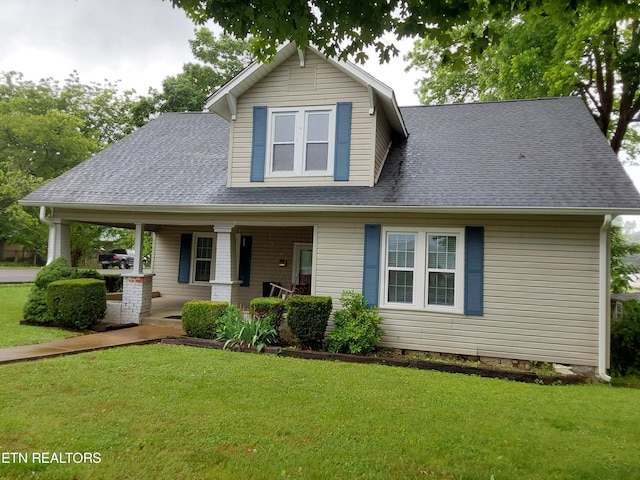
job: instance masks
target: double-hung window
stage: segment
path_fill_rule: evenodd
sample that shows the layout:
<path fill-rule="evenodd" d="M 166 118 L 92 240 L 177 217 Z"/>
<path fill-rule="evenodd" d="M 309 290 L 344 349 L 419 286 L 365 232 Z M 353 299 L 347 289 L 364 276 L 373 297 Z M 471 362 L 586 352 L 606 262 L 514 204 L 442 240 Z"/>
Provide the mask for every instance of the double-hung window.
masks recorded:
<path fill-rule="evenodd" d="M 196 283 L 205 282 L 207 283 L 214 278 L 215 266 L 215 237 L 212 233 L 204 234 L 195 233 L 194 237 L 192 257 L 192 282 Z"/>
<path fill-rule="evenodd" d="M 381 271 L 383 284 L 382 305 L 457 312 L 461 312 L 463 307 L 463 293 L 464 237 L 462 229 L 408 229 L 402 230 L 386 229 L 383 238 L 384 246 L 382 250 L 384 267 Z"/>
<path fill-rule="evenodd" d="M 335 126 L 335 107 L 307 107 L 294 109 L 288 108 L 270 108 L 268 128 L 268 138 L 267 171 L 269 176 L 331 175 L 333 175 L 333 165 Z"/>

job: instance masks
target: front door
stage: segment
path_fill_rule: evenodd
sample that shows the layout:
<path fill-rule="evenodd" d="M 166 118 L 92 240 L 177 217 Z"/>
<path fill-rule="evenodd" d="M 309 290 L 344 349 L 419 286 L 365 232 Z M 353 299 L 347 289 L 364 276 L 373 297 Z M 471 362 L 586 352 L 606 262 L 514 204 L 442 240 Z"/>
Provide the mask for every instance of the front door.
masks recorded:
<path fill-rule="evenodd" d="M 312 268 L 313 244 L 309 243 L 294 243 L 294 253 L 293 260 L 294 258 L 292 273 L 292 283 L 295 285 L 306 285 L 310 291 L 312 276 Z"/>

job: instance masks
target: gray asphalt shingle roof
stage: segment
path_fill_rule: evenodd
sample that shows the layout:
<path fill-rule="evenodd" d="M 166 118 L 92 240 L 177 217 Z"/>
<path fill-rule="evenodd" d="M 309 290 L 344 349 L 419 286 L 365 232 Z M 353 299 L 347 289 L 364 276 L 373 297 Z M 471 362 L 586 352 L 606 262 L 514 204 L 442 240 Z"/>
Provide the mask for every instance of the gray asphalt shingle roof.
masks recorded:
<path fill-rule="evenodd" d="M 171 206 L 232 205 L 313 205 L 459 207 L 506 207 L 640 209 L 640 196 L 581 100 L 575 97 L 435 106 L 402 107 L 401 111 L 410 137 L 395 141 L 376 187 L 276 187 L 230 188 L 226 186 L 229 124 L 213 113 L 173 113 L 165 114 L 27 196 L 24 201 L 29 204 L 58 204 L 62 203 Z"/>

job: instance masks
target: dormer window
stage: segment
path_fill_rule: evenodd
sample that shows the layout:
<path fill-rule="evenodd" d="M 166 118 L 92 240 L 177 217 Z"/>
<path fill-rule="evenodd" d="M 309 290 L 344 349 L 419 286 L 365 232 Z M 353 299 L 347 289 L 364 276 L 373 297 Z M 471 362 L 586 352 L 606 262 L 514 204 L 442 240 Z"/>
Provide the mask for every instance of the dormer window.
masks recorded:
<path fill-rule="evenodd" d="M 335 107 L 306 107 L 302 108 L 273 108 L 269 110 L 267 134 L 268 143 L 266 161 L 266 170 L 268 176 L 298 176 L 302 175 L 321 176 L 333 175 L 335 139 Z"/>

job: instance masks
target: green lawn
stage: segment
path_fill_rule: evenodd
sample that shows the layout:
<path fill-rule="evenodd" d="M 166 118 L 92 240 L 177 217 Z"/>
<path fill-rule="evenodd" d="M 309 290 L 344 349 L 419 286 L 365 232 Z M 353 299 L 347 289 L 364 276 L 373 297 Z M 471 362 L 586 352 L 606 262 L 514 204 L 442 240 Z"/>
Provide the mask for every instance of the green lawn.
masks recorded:
<path fill-rule="evenodd" d="M 29 456 L 29 463 L 0 463 L 0 478 L 81 479 L 193 478 L 250 479 L 300 478 L 375 479 L 406 478 L 449 479 L 640 479 L 640 391 L 606 386 L 543 386 L 452 374 L 390 367 L 314 361 L 175 346 L 151 345 L 121 348 L 0 367 L 0 452 L 22 452 Z M 31 463 L 33 452 L 98 452 L 101 463 Z"/>
<path fill-rule="evenodd" d="M 30 264 L 32 263 L 18 262 L 12 262 L 0 261 L 0 268 L 15 269 L 39 269 L 40 267 L 36 265 Z"/>
<path fill-rule="evenodd" d="M 0 285 L 0 330 L 2 333 L 0 336 L 0 347 L 23 345 L 41 343 L 79 335 L 79 333 L 57 328 L 20 325 L 20 322 L 23 318 L 23 306 L 27 299 L 32 285 L 27 284 L 9 285 Z M 4 450 L 0 444 L 0 451 Z"/>
<path fill-rule="evenodd" d="M 542 386 L 468 376 L 381 366 L 324 362 L 164 345 L 149 345 L 114 349 L 31 362 L 0 365 L 0 478 L 5 479 L 208 479 L 267 479 L 290 478 L 323 479 L 625 479 L 640 478 L 640 390 L 616 388 L 606 385 L 568 386 Z M 2 345 L 34 343 L 73 334 L 64 330 L 18 325 L 29 286 L 0 286 L 0 322 Z M 86 457 L 97 463 L 73 463 Z"/>

